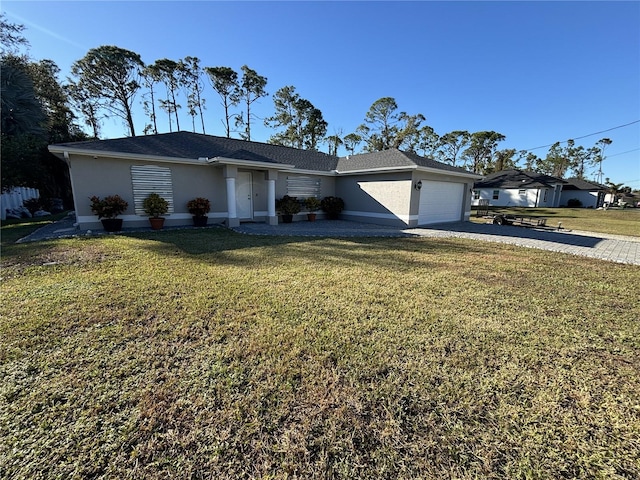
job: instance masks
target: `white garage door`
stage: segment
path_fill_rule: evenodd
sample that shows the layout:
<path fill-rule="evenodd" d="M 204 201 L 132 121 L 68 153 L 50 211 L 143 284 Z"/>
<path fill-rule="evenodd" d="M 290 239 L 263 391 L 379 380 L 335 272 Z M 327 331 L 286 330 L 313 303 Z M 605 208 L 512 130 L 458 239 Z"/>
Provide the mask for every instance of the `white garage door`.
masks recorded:
<path fill-rule="evenodd" d="M 418 217 L 418 224 L 421 225 L 446 222 L 460 221 L 462 218 L 462 210 L 465 184 L 461 183 L 430 181 L 423 180 L 420 192 L 420 199 Z"/>

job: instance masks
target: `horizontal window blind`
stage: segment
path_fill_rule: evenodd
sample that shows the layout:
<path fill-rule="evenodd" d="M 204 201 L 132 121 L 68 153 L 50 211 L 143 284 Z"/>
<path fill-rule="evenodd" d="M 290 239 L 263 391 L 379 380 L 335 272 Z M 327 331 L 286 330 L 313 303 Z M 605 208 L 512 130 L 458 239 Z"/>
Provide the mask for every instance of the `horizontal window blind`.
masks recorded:
<path fill-rule="evenodd" d="M 165 199 L 169 204 L 168 214 L 174 212 L 171 170 L 169 168 L 151 165 L 133 165 L 131 168 L 131 175 L 132 181 L 135 213 L 139 215 L 145 215 L 144 210 L 142 205 L 145 198 L 152 193 L 156 193 Z"/>
<path fill-rule="evenodd" d="M 287 176 L 287 195 L 294 197 L 299 197 L 303 198 L 308 197 L 319 197 L 321 193 L 321 179 L 307 176 Z"/>

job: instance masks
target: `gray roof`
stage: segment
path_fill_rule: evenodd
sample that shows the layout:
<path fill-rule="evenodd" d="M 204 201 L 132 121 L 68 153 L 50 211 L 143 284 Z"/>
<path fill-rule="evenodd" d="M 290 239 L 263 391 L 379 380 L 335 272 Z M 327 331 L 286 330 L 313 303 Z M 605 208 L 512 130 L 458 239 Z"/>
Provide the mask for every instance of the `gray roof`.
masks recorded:
<path fill-rule="evenodd" d="M 504 170 L 487 175 L 483 180 L 475 182 L 474 188 L 499 188 L 503 189 L 528 188 L 553 188 L 554 185 L 567 183 L 561 179 L 551 176 L 539 173 L 514 169 L 515 170 Z"/>
<path fill-rule="evenodd" d="M 180 132 L 102 140 L 94 140 L 61 144 L 55 145 L 92 151 L 113 152 L 187 159 L 210 158 L 220 157 L 264 162 L 278 164 L 290 164 L 300 169 L 323 171 L 335 170 L 338 162 L 338 157 L 315 151 L 298 149 L 276 145 L 187 132 Z"/>
<path fill-rule="evenodd" d="M 604 190 L 607 188 L 606 186 L 576 178 L 570 178 L 565 180 L 566 184 L 563 186 L 563 190 L 572 190 L 595 191 Z"/>
<path fill-rule="evenodd" d="M 401 167 L 413 168 L 417 166 L 470 175 L 474 174 L 461 168 L 453 167 L 419 155 L 394 149 L 350 156 L 341 158 L 312 150 L 304 150 L 276 145 L 180 131 L 172 133 L 101 140 L 96 140 L 59 144 L 55 147 L 102 152 L 115 152 L 136 155 L 145 155 L 185 159 L 213 158 L 220 157 L 238 160 L 248 160 L 268 163 L 294 165 L 297 169 L 330 172 L 335 170 L 343 172 Z"/>
<path fill-rule="evenodd" d="M 354 155 L 340 158 L 338 164 L 337 170 L 343 173 L 347 173 L 353 171 L 399 167 L 422 167 L 436 169 L 446 171 L 473 175 L 472 173 L 461 168 L 451 166 L 413 153 L 401 151 L 397 149 L 389 149 L 383 151 Z"/>

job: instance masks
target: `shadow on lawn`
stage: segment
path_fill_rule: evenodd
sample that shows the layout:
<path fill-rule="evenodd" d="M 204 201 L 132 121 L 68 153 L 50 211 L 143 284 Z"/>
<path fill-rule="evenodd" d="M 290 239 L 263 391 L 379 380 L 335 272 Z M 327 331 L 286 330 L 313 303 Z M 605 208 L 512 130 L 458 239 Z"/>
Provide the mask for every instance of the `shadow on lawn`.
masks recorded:
<path fill-rule="evenodd" d="M 435 266 L 444 255 L 455 256 L 470 253 L 485 255 L 496 251 L 490 243 L 467 244 L 463 245 L 451 239 L 441 238 L 423 239 L 419 237 L 320 237 L 298 236 L 248 235 L 220 228 L 154 233 L 135 233 L 127 236 L 153 241 L 143 247 L 163 255 L 175 255 L 179 252 L 207 261 L 211 261 L 238 266 L 250 266 L 256 263 L 255 255 L 246 257 L 230 255 L 233 251 L 244 249 L 263 249 L 260 253 L 265 262 L 270 261 L 285 265 L 290 261 L 306 257 L 340 263 L 345 266 L 357 264 L 376 264 L 389 268 L 427 268 Z M 398 255 L 404 255 L 409 262 L 398 262 Z M 426 252 L 434 256 L 423 257 Z"/>

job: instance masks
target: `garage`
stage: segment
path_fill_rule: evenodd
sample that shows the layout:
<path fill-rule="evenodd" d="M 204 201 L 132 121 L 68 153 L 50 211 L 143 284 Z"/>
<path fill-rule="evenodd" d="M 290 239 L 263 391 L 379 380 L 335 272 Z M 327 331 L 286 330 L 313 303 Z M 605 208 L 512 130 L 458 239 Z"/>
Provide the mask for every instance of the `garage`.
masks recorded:
<path fill-rule="evenodd" d="M 463 218 L 464 183 L 433 181 L 423 180 L 420 192 L 420 198 L 418 216 L 418 225 L 422 225 L 449 222 L 461 221 Z"/>

